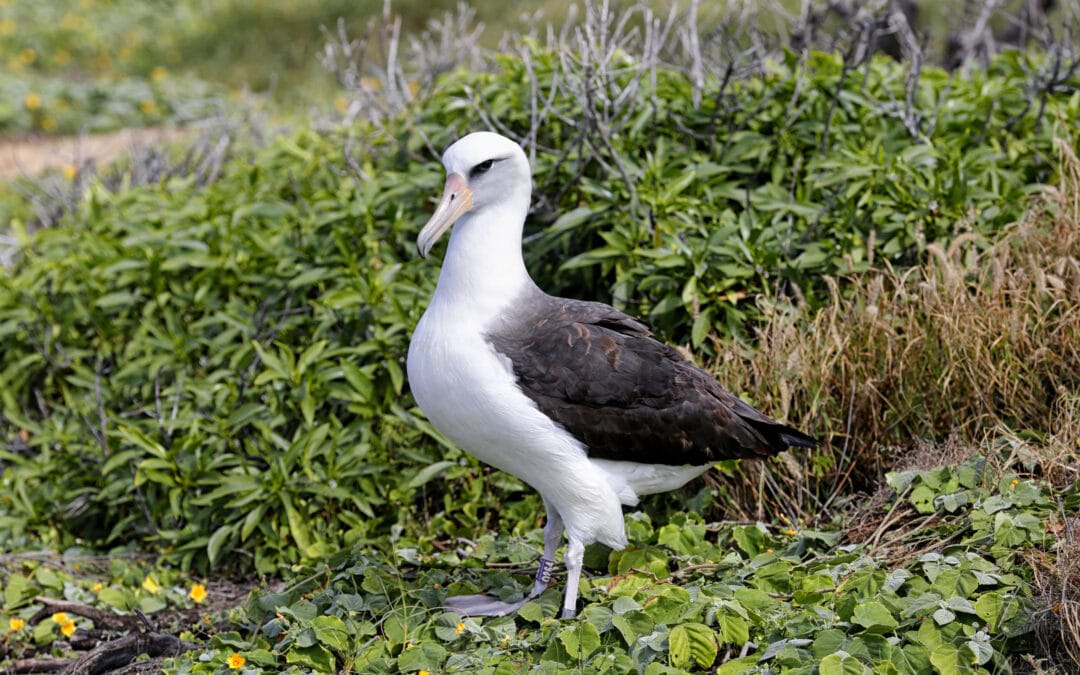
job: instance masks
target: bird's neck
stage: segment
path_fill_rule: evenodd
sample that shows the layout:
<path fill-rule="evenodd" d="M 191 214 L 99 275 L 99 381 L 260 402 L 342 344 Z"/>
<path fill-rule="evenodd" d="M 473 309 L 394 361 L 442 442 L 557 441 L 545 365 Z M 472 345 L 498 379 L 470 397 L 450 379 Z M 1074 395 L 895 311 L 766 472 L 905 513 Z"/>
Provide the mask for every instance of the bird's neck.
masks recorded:
<path fill-rule="evenodd" d="M 524 264 L 521 245 L 524 221 L 528 203 L 526 198 L 523 205 L 519 203 L 492 205 L 463 217 L 454 224 L 432 304 L 453 309 L 456 320 L 474 319 L 484 322 L 506 309 L 529 286 L 534 284 Z"/>

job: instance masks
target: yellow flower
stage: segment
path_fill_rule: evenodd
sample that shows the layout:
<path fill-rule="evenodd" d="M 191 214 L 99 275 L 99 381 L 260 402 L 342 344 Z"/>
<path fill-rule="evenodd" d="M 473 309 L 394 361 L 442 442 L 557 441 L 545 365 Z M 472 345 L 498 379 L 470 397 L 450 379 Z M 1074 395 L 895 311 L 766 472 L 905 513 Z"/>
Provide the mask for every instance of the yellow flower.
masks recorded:
<path fill-rule="evenodd" d="M 156 66 L 151 70 L 150 75 L 150 80 L 155 83 L 165 78 L 167 74 L 167 69 L 161 66 Z"/>
<path fill-rule="evenodd" d="M 464 631 L 465 627 L 464 623 L 459 622 L 456 627 L 455 631 L 455 635 L 459 635 Z"/>
<path fill-rule="evenodd" d="M 342 114 L 346 112 L 348 106 L 348 102 L 346 98 L 340 96 L 335 99 L 334 104 L 335 109 L 337 112 Z"/>
<path fill-rule="evenodd" d="M 157 112 L 158 108 L 156 102 L 152 99 L 143 99 L 139 104 L 140 110 L 145 114 L 152 114 Z"/>
<path fill-rule="evenodd" d="M 61 624 L 60 628 L 63 635 L 67 637 L 71 637 L 76 631 L 76 626 L 74 621 L 69 620 Z"/>
<path fill-rule="evenodd" d="M 25 622 L 23 619 L 16 617 L 9 619 L 9 629 L 12 631 L 17 631 L 22 630 L 25 626 Z"/>
<path fill-rule="evenodd" d="M 35 50 L 31 48 L 25 48 L 19 52 L 18 57 L 19 61 L 25 65 L 31 64 L 35 61 L 37 56 Z"/>
<path fill-rule="evenodd" d="M 161 589 L 160 585 L 156 581 L 152 576 L 147 576 L 142 583 L 142 588 L 147 591 L 153 594 L 158 593 Z"/>
<path fill-rule="evenodd" d="M 1010 487 L 1015 487 L 1017 486 L 1019 482 L 1017 479 L 1013 479 L 1010 484 Z"/>
<path fill-rule="evenodd" d="M 199 603 L 203 602 L 207 596 L 206 588 L 203 584 L 195 583 L 192 587 L 189 593 L 189 596 L 194 602 Z"/>
<path fill-rule="evenodd" d="M 72 165 L 68 164 L 64 166 L 63 171 L 64 176 L 69 179 L 73 178 L 76 174 L 76 168 Z M 104 587 L 103 583 L 98 582 L 93 585 L 91 591 L 98 594 Z"/>
<path fill-rule="evenodd" d="M 16 22 L 11 19 L 0 20 L 0 35 L 6 36 L 14 34 L 16 27 Z"/>
<path fill-rule="evenodd" d="M 784 532 L 789 536 L 794 536 L 797 532 L 793 529 L 789 528 Z"/>
<path fill-rule="evenodd" d="M 56 612 L 50 617 L 55 623 L 60 624 L 66 623 L 69 619 L 65 612 Z"/>
<path fill-rule="evenodd" d="M 237 653 L 233 653 L 228 657 L 227 662 L 229 668 L 235 670 L 241 669 L 246 662 L 245 657 Z"/>
<path fill-rule="evenodd" d="M 40 126 L 44 131 L 49 132 L 54 131 L 57 125 L 55 120 L 53 117 L 46 115 L 41 119 Z"/>
<path fill-rule="evenodd" d="M 41 105 L 41 97 L 37 93 L 31 92 L 26 95 L 24 101 L 24 105 L 28 110 L 33 111 L 40 109 Z"/>
<path fill-rule="evenodd" d="M 422 669 L 420 670 L 419 670 L 417 675 L 430 675 L 429 671 Z"/>

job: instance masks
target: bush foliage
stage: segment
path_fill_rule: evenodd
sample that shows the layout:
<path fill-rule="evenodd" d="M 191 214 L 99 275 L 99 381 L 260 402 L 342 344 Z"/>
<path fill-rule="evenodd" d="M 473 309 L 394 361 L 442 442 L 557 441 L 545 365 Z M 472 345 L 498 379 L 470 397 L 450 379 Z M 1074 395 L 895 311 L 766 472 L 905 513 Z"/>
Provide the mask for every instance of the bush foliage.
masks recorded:
<path fill-rule="evenodd" d="M 450 74 L 407 114 L 378 127 L 280 137 L 262 152 L 227 163 L 220 180 L 204 187 L 185 177 L 129 190 L 93 185 L 64 227 L 38 232 L 0 289 L 0 338 L 3 348 L 3 421 L 11 500 L 5 521 L 11 533 L 53 531 L 58 545 L 75 535 L 98 543 L 155 542 L 189 562 L 251 564 L 224 552 L 248 550 L 259 570 L 281 561 L 314 558 L 346 542 L 408 523 L 417 504 L 454 513 L 455 527 L 475 525 L 479 511 L 460 507 L 477 469 L 437 441 L 406 400 L 402 363 L 410 330 L 431 290 L 435 267 L 413 262 L 413 238 L 441 181 L 441 167 L 426 153 L 495 115 L 507 129 L 528 133 L 531 81 L 542 82 L 569 67 L 554 54 L 533 47 L 529 60 L 502 58 L 493 72 Z M 1027 194 L 1052 175 L 1052 135 L 1064 119 L 1076 119 L 1080 95 L 1046 96 L 1043 109 L 1006 113 L 1023 105 L 1023 56 L 1009 55 L 984 74 L 953 80 L 936 71 L 925 72 L 913 94 L 939 111 L 932 129 L 913 138 L 893 104 L 904 96 L 904 68 L 884 60 L 869 61 L 859 77 L 849 76 L 841 58 L 814 54 L 770 65 L 767 73 L 726 85 L 695 102 L 694 90 L 679 71 L 656 68 L 653 87 L 639 86 L 625 125 L 596 132 L 606 145 L 561 120 L 590 117 L 570 87 L 553 88 L 550 121 L 536 128 L 536 159 L 539 241 L 529 245 L 530 262 L 542 285 L 581 297 L 614 297 L 648 315 L 666 337 L 709 350 L 708 335 L 735 333 L 768 302 L 795 292 L 819 304 L 825 275 L 863 271 L 875 260 L 914 261 L 924 245 L 966 231 L 989 232 L 1022 215 Z M 847 470 L 827 449 L 818 471 Z M 799 423 L 824 435 L 815 422 L 829 417 L 814 409 Z M 424 487 L 444 471 L 450 472 L 426 500 Z M 489 111 L 462 102 L 483 100 Z"/>

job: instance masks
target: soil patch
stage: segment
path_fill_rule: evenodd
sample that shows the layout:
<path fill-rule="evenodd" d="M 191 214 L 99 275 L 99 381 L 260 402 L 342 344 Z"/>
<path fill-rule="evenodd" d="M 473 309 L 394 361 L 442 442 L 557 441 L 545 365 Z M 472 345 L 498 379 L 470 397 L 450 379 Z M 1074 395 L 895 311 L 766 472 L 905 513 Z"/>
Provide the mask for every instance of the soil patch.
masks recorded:
<path fill-rule="evenodd" d="M 62 170 L 66 167 L 77 168 L 87 164 L 108 164 L 136 149 L 171 142 L 184 137 L 188 132 L 182 129 L 158 127 L 125 129 L 102 134 L 61 137 L 37 137 L 21 139 L 10 139 L 0 138 L 0 180 L 12 180 L 21 176 L 35 176 L 49 169 Z"/>

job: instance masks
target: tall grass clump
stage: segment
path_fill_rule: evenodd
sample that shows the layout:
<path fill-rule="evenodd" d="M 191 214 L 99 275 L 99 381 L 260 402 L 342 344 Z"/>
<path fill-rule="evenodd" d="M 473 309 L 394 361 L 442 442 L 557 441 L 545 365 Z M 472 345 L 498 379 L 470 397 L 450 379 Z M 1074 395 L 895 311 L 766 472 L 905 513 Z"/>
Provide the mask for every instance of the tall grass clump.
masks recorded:
<path fill-rule="evenodd" d="M 1059 182 L 1032 199 L 1029 214 L 991 238 L 968 233 L 943 244 L 930 244 L 919 265 L 901 270 L 887 264 L 864 273 L 829 279 L 829 300 L 819 310 L 769 306 L 754 349 L 727 353 L 712 363 L 719 379 L 752 396 L 755 402 L 788 418 L 816 420 L 831 442 L 820 454 L 772 466 L 780 484 L 767 482 L 773 495 L 809 514 L 853 489 L 866 489 L 919 440 L 944 440 L 949 433 L 976 440 L 1002 428 L 1046 439 L 1056 430 L 1076 424 L 1062 412 L 1080 387 L 1080 164 L 1069 141 L 1057 142 L 1060 160 Z M 807 488 L 815 476 L 827 476 L 827 490 Z M 742 488 L 756 492 L 756 485 L 742 479 Z M 734 500 L 752 506 L 757 499 Z"/>

